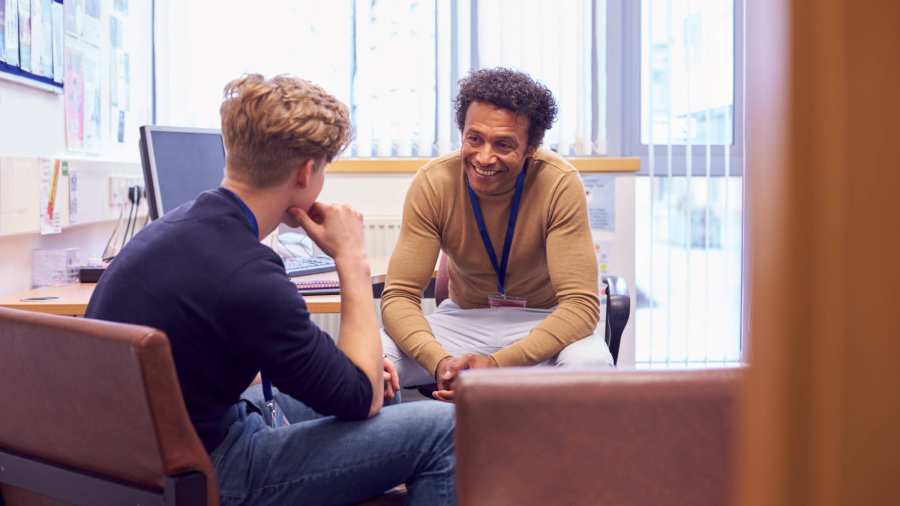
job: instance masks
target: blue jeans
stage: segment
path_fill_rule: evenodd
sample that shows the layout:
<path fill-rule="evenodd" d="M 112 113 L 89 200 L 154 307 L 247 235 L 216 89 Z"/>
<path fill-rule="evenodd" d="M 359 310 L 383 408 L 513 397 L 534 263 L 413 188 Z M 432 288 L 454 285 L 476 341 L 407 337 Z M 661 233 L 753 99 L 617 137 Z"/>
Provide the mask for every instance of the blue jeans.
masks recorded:
<path fill-rule="evenodd" d="M 269 426 L 260 413 L 265 412 L 260 386 L 256 385 L 244 392 L 245 402 L 240 404 L 241 416 L 230 428 L 223 442 L 212 452 L 211 457 L 218 478 L 222 505 L 313 505 L 350 504 L 376 496 L 401 483 L 406 483 L 410 505 L 456 505 L 453 444 L 454 414 L 452 405 L 434 401 L 424 401 L 387 406 L 377 415 L 365 421 L 344 421 L 322 416 L 293 398 L 275 391 L 276 401 L 292 424 L 275 428 Z"/>

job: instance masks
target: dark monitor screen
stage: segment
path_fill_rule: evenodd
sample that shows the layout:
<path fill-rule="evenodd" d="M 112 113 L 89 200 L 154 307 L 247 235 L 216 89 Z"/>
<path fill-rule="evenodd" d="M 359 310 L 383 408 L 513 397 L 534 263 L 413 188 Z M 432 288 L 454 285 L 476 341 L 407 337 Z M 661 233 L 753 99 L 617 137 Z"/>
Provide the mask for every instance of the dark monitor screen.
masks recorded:
<path fill-rule="evenodd" d="M 150 217 L 155 220 L 160 216 L 195 198 L 204 191 L 217 188 L 220 184 L 224 175 L 225 159 L 225 151 L 221 133 L 215 130 L 146 126 L 141 126 L 140 131 L 140 144 L 145 185 L 147 192 Z"/>

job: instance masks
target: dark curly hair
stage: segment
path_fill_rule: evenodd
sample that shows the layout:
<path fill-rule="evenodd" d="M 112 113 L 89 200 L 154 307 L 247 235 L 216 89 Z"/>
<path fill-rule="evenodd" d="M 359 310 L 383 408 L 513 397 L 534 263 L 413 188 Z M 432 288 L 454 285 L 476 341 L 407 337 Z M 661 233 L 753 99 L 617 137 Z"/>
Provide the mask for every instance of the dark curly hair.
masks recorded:
<path fill-rule="evenodd" d="M 456 117 L 459 129 L 463 132 L 467 110 L 471 103 L 476 101 L 485 102 L 527 117 L 529 121 L 527 142 L 529 147 L 536 147 L 540 145 L 547 130 L 551 127 L 557 116 L 558 108 L 551 92 L 547 87 L 533 79 L 525 73 L 502 67 L 474 71 L 459 81 L 459 92 L 455 100 Z"/>

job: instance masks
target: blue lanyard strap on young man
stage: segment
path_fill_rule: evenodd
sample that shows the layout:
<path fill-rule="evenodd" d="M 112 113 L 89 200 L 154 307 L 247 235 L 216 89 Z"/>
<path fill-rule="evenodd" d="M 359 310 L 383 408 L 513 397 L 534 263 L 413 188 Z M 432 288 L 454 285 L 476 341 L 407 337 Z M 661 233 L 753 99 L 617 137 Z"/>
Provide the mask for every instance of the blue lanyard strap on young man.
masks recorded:
<path fill-rule="evenodd" d="M 221 188 L 236 201 L 248 222 L 255 237 L 259 238 L 259 228 L 258 223 L 252 211 L 241 198 L 226 188 Z M 273 425 L 276 418 L 276 412 L 272 390 L 272 384 L 265 375 L 261 375 L 263 394 L 266 405 L 271 410 Z"/>
<path fill-rule="evenodd" d="M 490 239 L 476 193 L 469 184 L 467 176 L 465 180 L 467 189 L 477 226 L 487 253 L 494 269 L 497 274 L 497 286 L 499 295 L 505 295 L 505 280 L 507 272 L 510 251 L 514 233 L 527 170 L 527 160 L 515 182 L 515 191 L 513 196 L 502 254 L 502 259 L 498 262 L 497 256 Z"/>

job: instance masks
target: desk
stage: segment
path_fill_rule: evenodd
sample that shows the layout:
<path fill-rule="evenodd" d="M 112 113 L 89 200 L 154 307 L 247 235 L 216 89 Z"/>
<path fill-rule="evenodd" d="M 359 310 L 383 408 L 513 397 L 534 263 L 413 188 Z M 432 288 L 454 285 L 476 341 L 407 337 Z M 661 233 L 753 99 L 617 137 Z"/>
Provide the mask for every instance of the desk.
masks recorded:
<path fill-rule="evenodd" d="M 83 316 L 95 286 L 93 283 L 76 283 L 62 286 L 39 288 L 5 296 L 0 296 L 0 307 L 41 312 L 53 314 L 75 316 Z M 310 313 L 339 313 L 341 306 L 340 295 L 309 295 L 304 297 Z M 384 284 L 389 257 L 375 257 L 369 259 L 371 268 L 373 285 Z M 295 280 L 338 280 L 337 272 L 327 272 L 313 275 L 291 278 Z"/>

